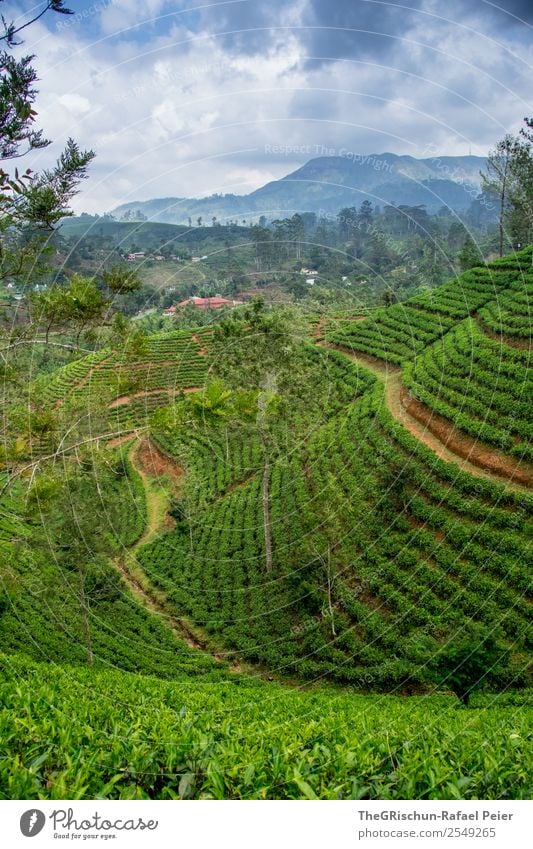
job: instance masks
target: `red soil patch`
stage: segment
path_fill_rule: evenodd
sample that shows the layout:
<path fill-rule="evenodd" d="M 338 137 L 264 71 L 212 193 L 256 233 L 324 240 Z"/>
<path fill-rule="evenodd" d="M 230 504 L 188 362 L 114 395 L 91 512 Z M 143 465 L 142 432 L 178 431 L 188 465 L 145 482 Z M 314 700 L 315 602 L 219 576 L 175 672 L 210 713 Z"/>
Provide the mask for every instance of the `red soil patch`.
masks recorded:
<path fill-rule="evenodd" d="M 187 393 L 199 391 L 202 387 L 188 387 L 174 390 L 157 389 L 151 390 L 145 390 L 127 395 L 120 396 L 115 399 L 109 404 L 109 408 L 115 408 L 129 404 L 133 399 L 153 395 L 166 395 L 174 397 L 182 393 Z"/>
<path fill-rule="evenodd" d="M 184 473 L 184 469 L 168 456 L 164 454 L 148 439 L 143 439 L 137 452 L 137 459 L 140 467 L 144 473 L 151 477 L 159 477 L 167 475 L 175 480 L 181 477 Z"/>

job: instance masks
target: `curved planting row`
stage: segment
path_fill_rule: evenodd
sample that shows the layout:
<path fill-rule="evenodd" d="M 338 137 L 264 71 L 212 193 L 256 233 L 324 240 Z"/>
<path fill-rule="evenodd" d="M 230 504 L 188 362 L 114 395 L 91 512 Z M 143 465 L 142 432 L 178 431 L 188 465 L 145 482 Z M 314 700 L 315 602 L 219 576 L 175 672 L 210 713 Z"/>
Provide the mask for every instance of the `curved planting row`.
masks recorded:
<path fill-rule="evenodd" d="M 409 304 L 456 319 L 464 318 L 492 299 L 497 297 L 509 287 L 515 285 L 517 278 L 517 272 L 507 269 L 499 269 L 491 265 L 471 269 L 448 283 L 426 292 L 410 300 Z"/>
<path fill-rule="evenodd" d="M 198 334 L 188 331 L 176 331 L 148 337 L 144 351 L 133 358 L 119 352 L 112 353 L 108 350 L 94 353 L 62 368 L 36 383 L 48 403 L 63 407 L 77 417 L 81 427 L 92 433 L 133 429 L 146 424 L 149 417 L 157 408 L 169 404 L 182 389 L 194 389 L 204 385 L 208 372 L 209 363 L 204 346 L 209 337 L 208 333 Z M 34 452 L 52 450 L 53 444 L 49 438 L 32 447 Z"/>
<path fill-rule="evenodd" d="M 509 347 L 486 336 L 473 320 L 469 319 L 459 325 L 420 355 L 415 364 L 407 362 L 402 376 L 412 395 L 474 438 L 498 447 L 516 457 L 533 460 L 533 421 L 532 417 L 533 375 L 530 352 Z"/>
<path fill-rule="evenodd" d="M 502 293 L 498 298 L 479 310 L 479 315 L 485 325 L 494 333 L 526 342 L 531 341 L 533 300 L 533 273 L 524 273 L 509 289 Z"/>
<path fill-rule="evenodd" d="M 244 481 L 252 475 L 256 473 L 261 464 L 261 447 L 256 434 L 252 429 L 233 423 L 222 429 L 206 429 L 201 426 L 185 431 L 176 430 L 171 435 L 152 428 L 152 437 L 157 445 L 180 465 L 186 468 L 188 473 L 188 496 L 195 507 L 206 501 L 210 501 L 226 491 L 229 487 Z"/>
<path fill-rule="evenodd" d="M 530 645 L 530 558 L 527 535 L 531 530 L 533 500 L 506 491 L 504 487 L 473 478 L 439 459 L 393 419 L 386 408 L 383 387 L 377 384 L 312 433 L 291 458 L 273 463 L 269 474 L 273 556 L 273 571 L 266 571 L 261 478 L 258 474 L 210 503 L 196 504 L 191 518 L 183 518 L 176 528 L 140 551 L 139 560 L 151 579 L 163 589 L 180 614 L 184 612 L 229 648 L 249 660 L 310 678 L 326 676 L 341 680 L 393 687 L 425 675 L 418 648 L 421 638 L 439 641 L 469 620 L 497 629 L 513 645 L 516 657 Z M 208 452 L 214 481 L 225 461 L 218 452 Z M 194 467 L 197 448 L 191 444 L 189 464 Z"/>
<path fill-rule="evenodd" d="M 35 388 L 41 391 L 45 400 L 52 405 L 61 401 L 78 387 L 84 385 L 90 376 L 94 369 L 101 367 L 105 360 L 110 356 L 110 352 L 105 350 L 90 354 L 82 359 L 77 360 L 62 367 L 53 373 L 37 379 L 34 383 Z"/>
<path fill-rule="evenodd" d="M 399 364 L 415 356 L 452 326 L 453 320 L 448 317 L 426 313 L 408 304 L 398 304 L 375 311 L 363 321 L 338 324 L 325 333 L 327 341 L 365 353 L 390 362 Z"/>
<path fill-rule="evenodd" d="M 396 364 L 415 359 L 425 347 L 434 342 L 450 330 L 456 320 L 465 318 L 492 302 L 498 302 L 507 297 L 521 297 L 528 287 L 531 271 L 531 248 L 486 266 L 471 269 L 450 282 L 422 294 L 404 303 L 373 311 L 364 321 L 343 322 L 326 329 L 326 340 Z M 510 320 L 510 326 L 522 332 L 526 327 L 524 319 L 515 324 Z M 489 309 L 487 313 L 488 323 L 492 328 Z M 509 304 L 509 313 L 513 308 L 512 300 Z M 520 311 L 524 311 L 524 305 L 521 301 Z M 526 317 L 527 312 L 519 312 Z"/>

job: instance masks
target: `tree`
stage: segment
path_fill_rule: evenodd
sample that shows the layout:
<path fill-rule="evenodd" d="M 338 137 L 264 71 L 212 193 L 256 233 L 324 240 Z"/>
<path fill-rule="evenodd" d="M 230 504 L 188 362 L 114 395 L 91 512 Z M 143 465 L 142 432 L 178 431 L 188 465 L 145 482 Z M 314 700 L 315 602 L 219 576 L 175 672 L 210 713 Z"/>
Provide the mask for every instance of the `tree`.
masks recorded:
<path fill-rule="evenodd" d="M 28 228 L 50 231 L 64 218 L 72 214 L 68 206 L 77 192 L 80 181 L 86 178 L 88 165 L 94 157 L 93 151 L 81 151 L 73 139 L 68 139 L 65 150 L 60 155 L 54 167 L 33 175 L 18 192 L 13 181 L 11 185 L 14 189 L 10 199 L 13 224 Z"/>
<path fill-rule="evenodd" d="M 268 572 L 272 570 L 273 563 L 270 518 L 270 479 L 272 463 L 279 457 L 286 455 L 288 448 L 287 441 L 293 422 L 297 419 L 301 404 L 305 402 L 305 389 L 302 384 L 300 362 L 302 354 L 300 342 L 305 333 L 293 311 L 286 308 L 267 310 L 262 299 L 256 299 L 251 305 L 242 311 L 239 317 L 231 316 L 215 328 L 216 343 L 225 354 L 217 358 L 217 369 L 221 377 L 231 386 L 246 391 L 255 402 L 255 423 L 262 449 L 262 505 L 265 542 L 265 565 Z"/>
<path fill-rule="evenodd" d="M 509 225 L 514 245 L 530 244 L 533 240 L 533 158 L 531 142 L 521 143 L 513 159 L 511 167 L 512 175 L 512 186 L 510 194 L 511 209 L 509 216 Z"/>
<path fill-rule="evenodd" d="M 358 216 L 358 225 L 362 232 L 366 234 L 372 226 L 373 216 L 372 202 L 365 200 L 361 204 Z"/>
<path fill-rule="evenodd" d="M 305 225 L 301 214 L 295 213 L 289 221 L 289 228 L 290 240 L 294 243 L 295 249 L 295 255 L 297 260 L 301 260 L 301 246 L 305 236 Z"/>
<path fill-rule="evenodd" d="M 104 270 L 102 277 L 104 283 L 111 293 L 118 295 L 128 294 L 137 290 L 142 286 L 137 271 L 126 268 L 123 266 L 115 266 L 108 270 Z"/>
<path fill-rule="evenodd" d="M 34 57 L 29 55 L 16 59 L 4 50 L 0 54 L 0 183 L 0 277 L 13 279 L 20 285 L 26 285 L 31 273 L 32 286 L 49 270 L 46 258 L 52 241 L 54 227 L 61 218 L 70 214 L 69 203 L 76 192 L 79 183 L 86 176 L 88 166 L 95 154 L 91 151 L 81 151 L 71 138 L 54 167 L 35 174 L 29 167 L 21 174 L 16 166 L 11 172 L 5 164 L 49 145 L 50 141 L 44 138 L 41 130 L 36 129 L 35 122 L 37 114 L 34 108 L 37 92 L 35 86 L 37 75 L 32 63 Z M 38 14 L 26 22 L 15 24 L 3 20 L 4 33 L 0 38 L 8 48 L 16 43 L 16 35 L 48 11 L 70 14 L 61 0 L 49 0 Z"/>
<path fill-rule="evenodd" d="M 458 255 L 458 261 L 462 272 L 466 271 L 472 268 L 483 264 L 483 259 L 478 248 L 471 237 L 468 234 L 465 239 L 462 247 Z"/>
<path fill-rule="evenodd" d="M 392 288 L 388 288 L 383 291 L 382 297 L 383 306 L 388 307 L 394 304 L 397 299 L 396 294 Z"/>
<path fill-rule="evenodd" d="M 256 254 L 256 265 L 257 271 L 270 268 L 273 252 L 272 234 L 269 229 L 255 224 L 251 229 L 251 237 L 255 246 Z"/>
<path fill-rule="evenodd" d="M 345 499 L 337 481 L 332 473 L 328 472 L 326 478 L 320 481 L 320 486 L 313 492 L 313 509 L 320 523 L 313 530 L 313 534 L 308 534 L 304 542 L 304 547 L 308 549 L 307 555 L 312 566 L 313 560 L 318 561 L 322 575 L 322 581 L 325 589 L 326 601 L 322 614 L 329 619 L 332 637 L 336 637 L 334 594 L 338 577 L 341 573 L 338 562 L 335 557 L 335 551 L 346 534 L 346 527 L 358 520 L 352 512 L 351 506 Z"/>
<path fill-rule="evenodd" d="M 64 329 L 73 328 L 76 333 L 75 343 L 78 348 L 82 332 L 106 325 L 112 327 L 112 334 L 106 339 L 111 346 L 126 350 L 136 349 L 141 354 L 140 341 L 144 339 L 144 334 L 134 328 L 121 313 L 116 313 L 113 318 L 109 312 L 112 297 L 131 293 L 139 289 L 141 284 L 136 272 L 116 266 L 108 271 L 104 271 L 102 276 L 104 284 L 109 291 L 107 298 L 101 291 L 94 278 L 88 278 L 76 273 L 71 278 L 67 286 L 56 284 L 43 290 L 31 291 L 29 298 L 32 305 L 33 321 L 35 328 L 45 323 L 45 343 L 49 343 L 49 334 L 53 326 Z"/>
<path fill-rule="evenodd" d="M 339 233 L 341 240 L 348 241 L 352 239 L 358 222 L 358 215 L 356 207 L 349 207 L 341 209 L 337 216 L 337 219 L 339 227 Z"/>
<path fill-rule="evenodd" d="M 67 312 L 64 293 L 62 287 L 54 286 L 43 291 L 35 291 L 31 293 L 30 298 L 33 308 L 33 313 L 38 321 L 42 321 L 46 324 L 45 335 L 45 341 L 48 345 L 50 331 L 54 325 L 63 324 L 67 318 Z"/>
<path fill-rule="evenodd" d="M 503 257 L 505 225 L 509 207 L 509 201 L 513 178 L 513 160 L 519 152 L 521 145 L 519 139 L 508 134 L 496 144 L 495 148 L 489 152 L 487 161 L 486 172 L 481 172 L 483 190 L 497 196 L 499 203 L 499 255 Z"/>
<path fill-rule="evenodd" d="M 80 338 L 83 331 L 99 325 L 103 320 L 109 301 L 104 298 L 93 278 L 84 277 L 78 274 L 74 274 L 67 287 L 59 289 L 59 296 L 63 301 L 63 320 L 74 328 L 76 346 L 79 346 Z"/>
<path fill-rule="evenodd" d="M 533 143 L 533 118 L 524 117 L 524 122 L 526 126 L 520 130 L 520 134 L 528 140 L 528 142 Z"/>
<path fill-rule="evenodd" d="M 52 11 L 64 15 L 70 15 L 74 13 L 64 5 L 64 0 L 47 0 L 41 10 L 31 18 L 23 23 L 16 23 L 13 21 L 9 22 L 2 16 L 3 31 L 0 35 L 0 41 L 4 41 L 9 46 L 13 46 L 19 43 L 16 39 L 17 35 L 46 14 L 47 12 Z"/>
<path fill-rule="evenodd" d="M 505 679 L 509 666 L 509 649 L 500 643 L 493 633 L 472 625 L 464 633 L 453 636 L 445 643 L 440 648 L 429 664 L 431 674 L 437 684 L 450 688 L 466 707 L 469 702 L 471 693 L 489 684 L 497 684 Z"/>

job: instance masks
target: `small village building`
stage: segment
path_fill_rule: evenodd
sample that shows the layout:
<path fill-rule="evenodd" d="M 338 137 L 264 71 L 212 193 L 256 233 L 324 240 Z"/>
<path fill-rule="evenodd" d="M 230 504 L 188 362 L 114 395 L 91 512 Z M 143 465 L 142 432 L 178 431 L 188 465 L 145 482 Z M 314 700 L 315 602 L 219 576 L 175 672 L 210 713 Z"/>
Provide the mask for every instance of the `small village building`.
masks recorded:
<path fill-rule="evenodd" d="M 193 296 L 178 303 L 177 306 L 172 306 L 165 310 L 165 314 L 174 314 L 178 308 L 184 308 L 190 306 L 200 310 L 219 309 L 226 307 L 231 308 L 242 305 L 243 302 L 239 300 L 227 299 L 220 296 L 204 297 L 199 297 Z"/>

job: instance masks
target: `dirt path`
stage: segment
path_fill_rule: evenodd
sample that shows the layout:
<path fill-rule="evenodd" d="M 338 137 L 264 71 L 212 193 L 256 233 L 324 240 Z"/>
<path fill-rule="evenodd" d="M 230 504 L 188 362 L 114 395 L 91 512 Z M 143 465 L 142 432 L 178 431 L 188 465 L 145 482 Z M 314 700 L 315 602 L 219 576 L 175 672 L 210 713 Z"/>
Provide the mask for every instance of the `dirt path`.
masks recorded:
<path fill-rule="evenodd" d="M 401 377 L 401 369 L 378 359 L 337 346 L 326 344 L 325 347 L 331 347 L 342 352 L 348 357 L 373 373 L 385 386 L 385 395 L 388 408 L 393 417 L 413 435 L 442 459 L 475 476 L 489 479 L 500 484 L 507 482 L 510 487 L 522 491 L 528 491 L 533 481 L 533 468 L 497 450 L 484 445 L 461 432 L 450 422 L 437 415 L 422 403 L 412 398 L 403 385 Z"/>
<path fill-rule="evenodd" d="M 141 442 L 135 442 L 128 453 L 129 460 L 142 481 L 145 493 L 147 510 L 147 522 L 143 533 L 136 543 L 120 556 L 114 559 L 114 563 L 134 597 L 149 611 L 160 618 L 180 641 L 185 641 L 190 647 L 209 654 L 220 662 L 227 662 L 223 652 L 215 651 L 209 646 L 207 638 L 186 618 L 176 616 L 165 596 L 151 581 L 137 561 L 137 553 L 141 548 L 149 543 L 160 533 L 169 526 L 168 511 L 171 496 L 179 490 L 180 480 L 183 476 L 183 469 L 165 455 L 145 437 Z M 164 475 L 172 480 L 172 486 L 165 486 L 160 478 Z M 231 671 L 242 672 L 241 667 L 237 662 L 229 666 Z"/>
<path fill-rule="evenodd" d="M 121 436 L 117 437 L 111 439 L 106 443 L 108 448 L 113 448 L 118 447 L 123 444 L 129 441 L 133 438 L 137 436 L 137 431 L 131 431 Z"/>
<path fill-rule="evenodd" d="M 500 333 L 496 332 L 489 327 L 477 313 L 474 313 L 473 316 L 477 321 L 481 328 L 484 334 L 500 343 L 519 350 L 530 351 L 532 347 L 532 343 L 531 339 L 518 337 L 514 337 L 504 333 Z"/>
<path fill-rule="evenodd" d="M 326 319 L 324 316 L 321 316 L 314 327 L 313 334 L 314 339 L 318 342 L 316 343 L 319 344 L 323 337 L 323 329 Z"/>
<path fill-rule="evenodd" d="M 197 344 L 199 349 L 198 351 L 198 355 L 204 357 L 208 356 L 208 352 L 204 342 L 200 338 L 197 334 L 192 334 L 191 339 Z"/>

